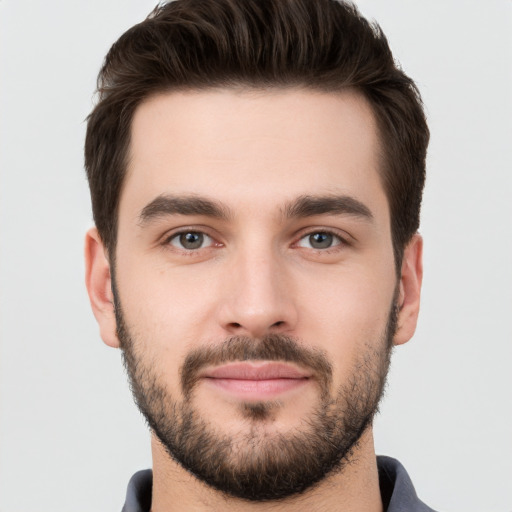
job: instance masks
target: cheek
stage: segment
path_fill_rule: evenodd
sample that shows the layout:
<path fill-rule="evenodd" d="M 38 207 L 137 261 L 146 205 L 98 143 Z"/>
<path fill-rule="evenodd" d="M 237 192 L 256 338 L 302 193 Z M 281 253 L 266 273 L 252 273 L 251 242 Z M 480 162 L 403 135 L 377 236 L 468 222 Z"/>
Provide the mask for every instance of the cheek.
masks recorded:
<path fill-rule="evenodd" d="M 215 283 L 205 275 L 188 271 L 184 272 L 170 268 L 166 265 L 139 260 L 136 256 L 129 256 L 119 265 L 118 278 L 118 287 L 124 314 L 131 331 L 137 333 L 137 339 L 145 345 L 145 350 L 157 360 L 168 366 L 179 367 L 187 353 L 199 344 L 211 339 L 214 305 L 213 294 L 216 288 Z"/>
<path fill-rule="evenodd" d="M 307 312 L 302 315 L 303 320 L 301 337 L 307 343 L 314 344 L 326 352 L 340 380 L 351 372 L 359 356 L 371 346 L 382 351 L 385 343 L 384 337 L 394 294 L 394 276 L 383 281 L 371 275 L 364 277 L 353 272 L 348 276 L 333 275 L 324 289 L 320 287 L 303 294 L 304 301 L 302 307 Z"/>

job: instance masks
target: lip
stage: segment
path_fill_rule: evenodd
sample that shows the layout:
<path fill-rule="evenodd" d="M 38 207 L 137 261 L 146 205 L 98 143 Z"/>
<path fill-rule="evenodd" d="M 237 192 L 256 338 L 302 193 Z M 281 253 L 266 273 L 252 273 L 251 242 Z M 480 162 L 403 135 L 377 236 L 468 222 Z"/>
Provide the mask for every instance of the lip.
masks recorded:
<path fill-rule="evenodd" d="M 217 389 L 241 399 L 255 401 L 268 400 L 290 391 L 295 390 L 304 385 L 311 379 L 311 373 L 286 363 L 276 362 L 238 362 L 207 369 L 200 375 L 204 382 Z"/>

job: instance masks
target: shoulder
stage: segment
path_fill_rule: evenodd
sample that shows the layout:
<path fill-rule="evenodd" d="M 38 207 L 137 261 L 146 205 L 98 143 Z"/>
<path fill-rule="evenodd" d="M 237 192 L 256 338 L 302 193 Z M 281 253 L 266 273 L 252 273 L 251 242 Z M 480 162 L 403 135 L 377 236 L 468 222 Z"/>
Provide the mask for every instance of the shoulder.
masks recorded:
<path fill-rule="evenodd" d="M 418 498 L 412 482 L 405 468 L 398 460 L 385 456 L 378 456 L 377 460 L 379 475 L 379 481 L 382 499 L 386 512 L 435 512 Z"/>
<path fill-rule="evenodd" d="M 121 512 L 149 512 L 151 507 L 152 487 L 152 483 L 153 477 L 151 468 L 146 470 L 139 471 L 133 475 L 128 484 L 125 503 Z"/>

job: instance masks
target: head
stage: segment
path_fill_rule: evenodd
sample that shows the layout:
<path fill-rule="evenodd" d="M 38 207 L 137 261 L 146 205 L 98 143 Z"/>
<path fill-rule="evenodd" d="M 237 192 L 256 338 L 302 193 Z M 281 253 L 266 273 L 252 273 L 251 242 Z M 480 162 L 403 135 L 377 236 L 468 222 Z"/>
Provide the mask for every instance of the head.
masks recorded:
<path fill-rule="evenodd" d="M 421 280 L 421 240 L 417 234 L 428 132 L 415 84 L 395 65 L 383 34 L 349 5 L 325 0 L 248 1 L 220 0 L 180 0 L 157 8 L 148 19 L 126 32 L 110 50 L 99 78 L 99 102 L 89 118 L 86 145 L 86 163 L 97 230 L 87 235 L 87 285 L 105 343 L 121 347 L 136 401 L 147 419 L 161 452 L 214 489 L 248 500 L 283 499 L 343 471 L 370 427 L 384 388 L 392 345 L 407 341 L 415 330 Z"/>

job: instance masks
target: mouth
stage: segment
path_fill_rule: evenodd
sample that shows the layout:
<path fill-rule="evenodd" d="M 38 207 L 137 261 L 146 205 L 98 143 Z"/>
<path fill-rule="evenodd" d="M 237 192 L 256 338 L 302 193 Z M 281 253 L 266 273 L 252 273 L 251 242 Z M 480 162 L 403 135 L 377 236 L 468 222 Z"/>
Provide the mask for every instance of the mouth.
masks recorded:
<path fill-rule="evenodd" d="M 265 361 L 249 362 L 243 361 L 205 369 L 200 376 L 204 383 L 222 392 L 247 401 L 260 401 L 274 399 L 283 394 L 297 390 L 309 382 L 312 378 L 312 374 L 302 369 L 287 363 Z"/>

